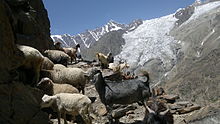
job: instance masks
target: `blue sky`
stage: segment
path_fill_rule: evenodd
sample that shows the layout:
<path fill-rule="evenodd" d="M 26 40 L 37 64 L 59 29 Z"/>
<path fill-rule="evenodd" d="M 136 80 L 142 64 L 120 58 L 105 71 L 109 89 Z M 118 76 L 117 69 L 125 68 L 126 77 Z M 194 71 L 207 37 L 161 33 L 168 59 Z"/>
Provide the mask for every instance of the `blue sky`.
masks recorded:
<path fill-rule="evenodd" d="M 51 26 L 51 34 L 69 34 L 74 35 L 83 32 L 88 29 L 91 30 L 104 25 L 111 19 L 117 22 L 122 23 L 128 24 L 135 19 L 141 19 L 145 20 L 163 16 L 173 13 L 179 8 L 185 7 L 193 3 L 196 0 L 43 0 L 45 6 L 48 12 L 49 17 Z"/>

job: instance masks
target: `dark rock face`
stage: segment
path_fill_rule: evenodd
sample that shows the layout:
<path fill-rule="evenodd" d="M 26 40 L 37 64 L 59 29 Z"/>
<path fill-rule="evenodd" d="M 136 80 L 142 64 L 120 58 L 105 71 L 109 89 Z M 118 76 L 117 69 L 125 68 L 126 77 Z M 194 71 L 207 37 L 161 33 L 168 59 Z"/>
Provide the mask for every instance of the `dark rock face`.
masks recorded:
<path fill-rule="evenodd" d="M 191 17 L 194 12 L 195 7 L 191 5 L 192 6 L 189 6 L 185 8 L 181 9 L 175 13 L 177 14 L 173 15 L 179 20 L 176 22 L 178 26 L 185 22 L 186 21 Z"/>
<path fill-rule="evenodd" d="M 52 48 L 53 43 L 49 36 L 50 36 L 49 23 L 48 17 L 41 0 L 32 0 L 29 4 L 29 0 L 0 0 L 0 63 L 0 123 L 3 124 L 47 124 L 49 120 L 47 114 L 40 110 L 40 106 L 41 98 L 43 94 L 38 90 L 17 81 L 19 73 L 16 69 L 23 64 L 24 56 L 22 52 L 17 49 L 16 44 L 22 44 L 31 46 L 36 48 L 41 51 L 45 49 Z"/>
<path fill-rule="evenodd" d="M 26 0 L 6 0 L 9 5 L 12 11 L 13 21 L 13 26 L 14 32 L 16 36 L 16 43 L 24 45 L 32 46 L 32 47 L 36 48 L 42 52 L 43 51 L 52 47 L 53 43 L 51 38 L 50 37 L 50 25 L 46 10 L 45 9 L 42 1 L 40 0 L 30 0 L 32 1 Z"/>
<path fill-rule="evenodd" d="M 11 81 L 13 77 L 12 74 L 14 69 L 15 69 L 22 63 L 23 55 L 22 57 L 22 52 L 19 52 L 15 45 L 14 41 L 15 39 L 12 24 L 11 25 L 12 19 L 11 12 L 9 6 L 2 0 L 0 0 L 0 61 L 0 83 L 3 83 Z"/>
<path fill-rule="evenodd" d="M 39 90 L 26 86 L 21 83 L 15 82 L 17 83 L 8 84 L 4 84 L 0 85 L 0 100 L 1 98 L 0 105 L 0 123 L 3 124 L 47 124 L 49 119 L 48 118 L 47 114 L 43 112 L 40 110 L 40 106 L 41 98 L 43 95 Z"/>

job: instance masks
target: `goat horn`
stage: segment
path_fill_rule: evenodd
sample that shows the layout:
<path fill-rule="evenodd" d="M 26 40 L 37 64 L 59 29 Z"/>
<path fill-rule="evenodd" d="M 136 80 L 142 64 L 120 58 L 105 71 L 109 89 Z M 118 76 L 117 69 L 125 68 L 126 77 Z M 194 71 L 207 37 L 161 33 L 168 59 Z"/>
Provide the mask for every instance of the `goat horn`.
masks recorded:
<path fill-rule="evenodd" d="M 151 109 L 146 105 L 146 107 L 149 113 L 153 113 L 156 114 L 154 113 L 156 112 Z"/>
<path fill-rule="evenodd" d="M 168 111 L 169 113 L 169 109 L 165 110 L 165 111 L 158 113 L 163 116 L 167 114 Z"/>

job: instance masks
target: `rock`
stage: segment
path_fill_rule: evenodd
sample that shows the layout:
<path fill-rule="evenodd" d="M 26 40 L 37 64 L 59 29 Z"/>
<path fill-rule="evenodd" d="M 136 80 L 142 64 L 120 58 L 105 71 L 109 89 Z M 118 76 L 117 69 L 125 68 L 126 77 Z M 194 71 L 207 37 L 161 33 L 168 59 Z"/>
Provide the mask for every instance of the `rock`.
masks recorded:
<path fill-rule="evenodd" d="M 175 110 L 185 108 L 183 106 L 176 104 L 168 104 L 168 108 L 172 110 Z"/>
<path fill-rule="evenodd" d="M 162 87 L 156 88 L 158 87 L 154 88 L 153 89 L 152 91 L 155 96 L 159 96 L 165 94 L 165 92 L 163 88 Z"/>
<path fill-rule="evenodd" d="M 179 20 L 176 22 L 178 26 L 185 22 L 186 21 L 191 17 L 194 12 L 195 8 L 194 6 L 188 6 L 188 7 L 181 9 L 180 10 L 176 12 L 174 16 Z"/>
<path fill-rule="evenodd" d="M 171 103 L 176 102 L 174 101 L 180 97 L 177 95 L 163 95 L 158 97 L 166 100 L 167 100 L 167 102 Z"/>
<path fill-rule="evenodd" d="M 115 110 L 113 110 L 112 114 L 113 118 L 120 118 L 126 115 L 128 111 L 130 111 L 136 109 L 136 107 L 131 105 L 124 108 L 120 108 Z"/>
<path fill-rule="evenodd" d="M 190 114 L 190 116 L 186 117 L 185 120 L 187 124 L 219 124 L 220 120 L 220 100 L 218 100 L 218 101 L 202 108 L 199 110 L 195 111 Z"/>
<path fill-rule="evenodd" d="M 0 122 L 3 122 L 7 120 L 8 122 L 12 122 L 15 124 L 22 124 L 26 123 L 37 124 L 41 123 L 42 124 L 47 124 L 49 120 L 48 116 L 46 113 L 42 112 L 40 108 L 41 98 L 43 95 L 43 93 L 38 90 L 24 85 L 24 84 L 16 82 L 9 84 L 4 84 L 0 85 L 0 97 L 1 101 L 0 102 L 0 108 L 1 106 L 0 112 L 2 116 L 0 116 Z M 34 92 L 35 94 L 32 93 Z"/>
<path fill-rule="evenodd" d="M 197 105 L 195 105 L 181 109 L 180 109 L 176 111 L 180 113 L 178 114 L 183 114 L 187 113 L 200 109 L 201 107 Z"/>
<path fill-rule="evenodd" d="M 175 102 L 175 104 L 182 106 L 189 106 L 193 104 L 189 103 L 189 101 L 181 101 L 179 102 Z"/>
<path fill-rule="evenodd" d="M 107 110 L 106 110 L 105 106 L 101 106 L 97 108 L 97 112 L 99 116 L 102 116 L 107 114 Z"/>

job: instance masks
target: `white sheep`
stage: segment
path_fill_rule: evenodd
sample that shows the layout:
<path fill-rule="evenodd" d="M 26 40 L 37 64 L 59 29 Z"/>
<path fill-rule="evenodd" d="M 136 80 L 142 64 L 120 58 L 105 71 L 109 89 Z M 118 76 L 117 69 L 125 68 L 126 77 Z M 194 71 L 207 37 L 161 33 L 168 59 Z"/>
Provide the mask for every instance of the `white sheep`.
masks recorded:
<path fill-rule="evenodd" d="M 74 117 L 79 114 L 81 115 L 83 119 L 86 124 L 92 124 L 92 121 L 89 115 L 89 109 L 91 105 L 91 100 L 86 96 L 82 94 L 75 94 L 65 93 L 62 93 L 51 96 L 45 95 L 42 97 L 42 101 L 41 106 L 43 108 L 48 107 L 52 107 L 53 110 L 58 112 L 58 124 L 60 124 L 61 113 L 62 115 L 63 113 L 64 123 L 67 124 L 66 118 L 66 114 L 69 114 L 73 116 Z"/>
<path fill-rule="evenodd" d="M 41 69 L 52 70 L 53 70 L 54 64 L 49 58 L 46 57 L 45 56 L 41 66 Z"/>
<path fill-rule="evenodd" d="M 102 69 L 103 68 L 108 68 L 109 64 L 108 59 L 108 57 L 102 53 L 98 53 L 97 51 L 96 55 L 96 59 L 97 58 Z"/>
<path fill-rule="evenodd" d="M 97 71 L 97 68 L 91 69 L 87 71 L 86 72 L 79 68 L 64 68 L 60 70 L 46 70 L 43 72 L 42 73 L 43 77 L 48 77 L 55 83 L 69 84 L 75 87 L 80 91 L 82 90 L 83 95 L 84 93 L 84 89 L 86 84 L 89 83 L 89 82 Z"/>
<path fill-rule="evenodd" d="M 52 83 L 54 82 L 50 79 L 46 77 L 44 78 L 42 78 L 41 81 L 37 84 L 37 88 L 41 89 L 42 91 L 43 89 L 44 94 L 50 95 L 54 95 L 60 93 L 79 93 L 79 90 L 71 85 L 67 84 L 60 84 Z"/>
<path fill-rule="evenodd" d="M 35 85 L 39 80 L 40 75 L 41 65 L 43 62 L 44 58 L 42 54 L 36 49 L 32 47 L 23 45 L 17 45 L 17 48 L 21 51 L 22 51 L 24 55 L 24 59 L 23 63 L 19 68 L 20 71 L 24 72 L 25 77 L 22 77 L 25 82 L 30 81 L 31 81 L 31 85 Z"/>
<path fill-rule="evenodd" d="M 50 59 L 54 64 L 64 64 L 62 65 L 67 66 L 68 62 L 70 58 L 71 57 L 62 51 L 56 50 L 46 50 L 45 52 L 44 50 L 44 55 Z"/>
<path fill-rule="evenodd" d="M 54 64 L 53 70 L 63 70 L 61 69 L 66 68 L 64 65 L 60 64 Z"/>

